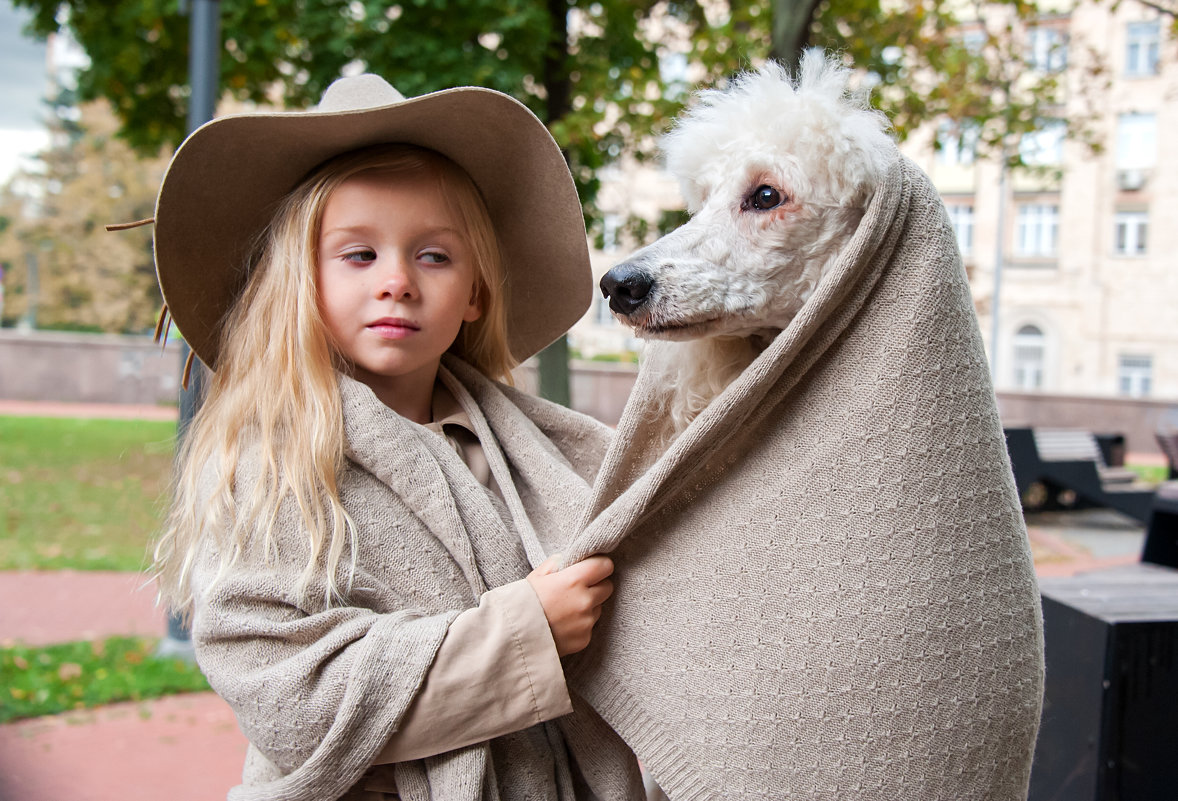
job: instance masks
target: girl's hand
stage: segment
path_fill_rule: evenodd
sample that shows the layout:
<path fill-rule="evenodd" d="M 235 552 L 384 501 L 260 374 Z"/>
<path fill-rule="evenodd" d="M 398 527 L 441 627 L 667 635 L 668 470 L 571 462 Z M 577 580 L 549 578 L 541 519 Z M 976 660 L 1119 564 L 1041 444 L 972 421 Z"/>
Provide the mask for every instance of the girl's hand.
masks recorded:
<path fill-rule="evenodd" d="M 587 647 L 590 641 L 593 627 L 601 615 L 601 606 L 613 593 L 613 583 L 608 578 L 614 570 L 612 559 L 597 554 L 557 572 L 560 555 L 553 555 L 528 575 L 527 579 L 538 596 L 548 621 L 559 656 L 575 653 Z"/>

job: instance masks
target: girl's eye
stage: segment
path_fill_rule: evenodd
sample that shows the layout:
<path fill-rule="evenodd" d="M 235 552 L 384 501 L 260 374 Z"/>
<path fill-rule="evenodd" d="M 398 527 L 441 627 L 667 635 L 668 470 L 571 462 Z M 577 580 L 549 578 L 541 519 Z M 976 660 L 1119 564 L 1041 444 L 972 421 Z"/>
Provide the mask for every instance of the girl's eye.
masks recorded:
<path fill-rule="evenodd" d="M 375 261 L 376 255 L 374 251 L 369 249 L 361 249 L 345 253 L 342 258 L 345 261 L 356 263 L 365 263 Z"/>
<path fill-rule="evenodd" d="M 447 263 L 450 260 L 447 254 L 437 251 L 429 251 L 422 254 L 420 258 L 428 263 L 437 264 Z"/>
<path fill-rule="evenodd" d="M 750 207 L 757 210 L 770 210 L 779 206 L 785 201 L 785 198 L 779 190 L 769 185 L 759 185 L 746 200 L 746 207 Z"/>

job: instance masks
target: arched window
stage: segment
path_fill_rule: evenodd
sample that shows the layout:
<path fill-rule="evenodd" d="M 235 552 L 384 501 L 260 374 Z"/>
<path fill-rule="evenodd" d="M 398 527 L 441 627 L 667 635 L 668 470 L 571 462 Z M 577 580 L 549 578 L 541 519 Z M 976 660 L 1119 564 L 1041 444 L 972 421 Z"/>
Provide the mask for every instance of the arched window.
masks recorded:
<path fill-rule="evenodd" d="M 1042 388 L 1045 356 L 1045 335 L 1036 325 L 1025 325 L 1019 328 L 1014 338 L 1013 348 L 1014 384 L 1018 390 L 1037 390 Z"/>

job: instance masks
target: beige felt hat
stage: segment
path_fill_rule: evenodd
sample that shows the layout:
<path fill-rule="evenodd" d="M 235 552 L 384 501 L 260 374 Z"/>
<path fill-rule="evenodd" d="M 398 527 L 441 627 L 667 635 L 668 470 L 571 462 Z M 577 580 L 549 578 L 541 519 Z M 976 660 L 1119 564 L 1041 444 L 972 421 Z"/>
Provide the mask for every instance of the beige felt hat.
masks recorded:
<path fill-rule="evenodd" d="M 558 147 L 541 121 L 517 100 L 496 91 L 473 87 L 456 88 L 407 99 L 380 77 L 368 74 L 339 79 L 329 87 L 315 111 L 234 115 L 211 121 L 192 133 L 177 151 L 162 182 L 156 206 L 154 237 L 157 274 L 168 312 L 194 352 L 208 366 L 215 366 L 222 321 L 247 278 L 252 247 L 275 210 L 277 203 L 319 164 L 346 151 L 383 143 L 404 143 L 429 148 L 450 158 L 468 173 L 481 192 L 500 241 L 507 279 L 509 347 L 520 361 L 544 348 L 567 330 L 588 309 L 593 290 L 582 210 L 571 175 Z"/>

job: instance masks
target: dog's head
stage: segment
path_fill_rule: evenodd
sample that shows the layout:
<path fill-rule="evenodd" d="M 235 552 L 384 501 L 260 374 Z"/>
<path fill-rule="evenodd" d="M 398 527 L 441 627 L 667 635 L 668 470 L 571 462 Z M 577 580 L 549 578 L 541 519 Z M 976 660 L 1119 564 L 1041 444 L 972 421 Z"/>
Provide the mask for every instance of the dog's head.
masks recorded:
<path fill-rule="evenodd" d="M 787 326 L 856 228 L 881 178 L 898 155 L 885 117 L 847 89 L 851 72 L 816 50 L 806 54 L 796 82 L 776 63 L 737 78 L 729 89 L 701 92 L 698 104 L 683 116 L 662 143 L 670 171 L 677 177 L 692 216 L 689 222 L 611 269 L 600 283 L 613 311 L 645 338 L 686 339 L 721 334 L 739 334 Z"/>

